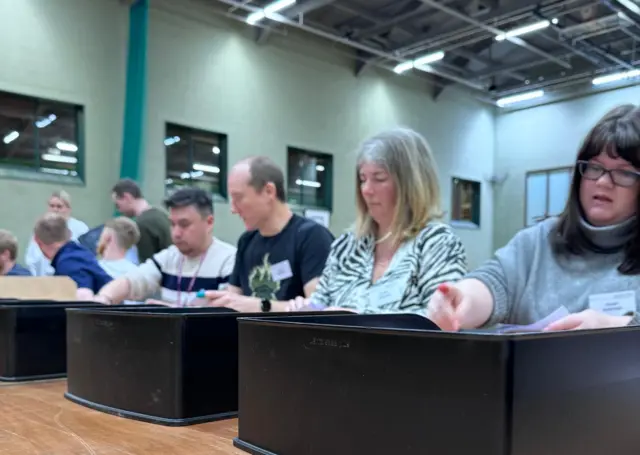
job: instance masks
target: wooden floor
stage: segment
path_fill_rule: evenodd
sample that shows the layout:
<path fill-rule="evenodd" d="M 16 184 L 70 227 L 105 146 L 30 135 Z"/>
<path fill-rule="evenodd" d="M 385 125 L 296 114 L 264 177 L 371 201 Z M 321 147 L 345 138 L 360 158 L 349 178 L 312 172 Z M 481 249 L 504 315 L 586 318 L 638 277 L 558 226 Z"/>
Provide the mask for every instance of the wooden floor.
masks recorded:
<path fill-rule="evenodd" d="M 89 409 L 66 400 L 63 395 L 66 390 L 66 380 L 25 384 L 0 384 L 0 454 L 5 455 L 147 455 L 151 454 L 174 455 L 211 455 L 215 454 L 234 455 L 247 454 L 232 447 L 232 438 L 237 435 L 237 419 L 184 427 L 169 427 L 145 423 L 113 416 Z"/>

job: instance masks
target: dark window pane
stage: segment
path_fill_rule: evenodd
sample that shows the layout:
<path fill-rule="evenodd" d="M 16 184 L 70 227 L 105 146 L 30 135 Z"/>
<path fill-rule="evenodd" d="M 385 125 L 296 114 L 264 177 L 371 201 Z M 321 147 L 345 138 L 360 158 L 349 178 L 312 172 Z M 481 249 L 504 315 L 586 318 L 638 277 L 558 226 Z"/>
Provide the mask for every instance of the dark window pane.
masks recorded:
<path fill-rule="evenodd" d="M 77 176 L 80 150 L 79 138 L 78 124 L 81 107 L 65 103 L 34 98 L 0 91 L 0 165 L 28 169 L 54 175 Z"/>
<path fill-rule="evenodd" d="M 332 196 L 331 192 L 332 180 L 332 156 L 327 154 L 302 150 L 294 148 L 288 148 L 288 167 L 287 171 L 288 181 L 287 189 L 288 195 L 288 201 L 292 204 L 304 206 L 325 208 L 331 211 L 332 205 Z"/>
<path fill-rule="evenodd" d="M 189 128 L 167 123 L 165 140 L 166 156 L 166 174 L 165 187 L 167 193 L 186 186 L 196 186 L 223 197 L 226 197 L 226 171 L 225 167 L 226 149 L 226 135 Z"/>

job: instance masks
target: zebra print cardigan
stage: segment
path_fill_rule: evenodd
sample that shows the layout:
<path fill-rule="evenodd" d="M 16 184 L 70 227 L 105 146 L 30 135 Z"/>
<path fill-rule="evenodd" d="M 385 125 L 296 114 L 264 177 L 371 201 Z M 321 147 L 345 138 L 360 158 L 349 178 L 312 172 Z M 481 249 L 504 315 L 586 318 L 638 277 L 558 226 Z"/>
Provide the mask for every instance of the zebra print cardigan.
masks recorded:
<path fill-rule="evenodd" d="M 466 252 L 460 240 L 447 224 L 440 223 L 430 223 L 413 239 L 405 242 L 395 254 L 387 270 L 373 285 L 371 279 L 373 271 L 375 241 L 371 236 L 359 239 L 351 232 L 346 233 L 334 241 L 322 275 L 315 291 L 311 297 L 311 303 L 316 305 L 340 307 L 357 311 L 359 313 L 411 313 L 424 314 L 430 298 L 440 283 L 460 280 L 466 272 Z M 381 299 L 381 290 L 387 298 Z"/>

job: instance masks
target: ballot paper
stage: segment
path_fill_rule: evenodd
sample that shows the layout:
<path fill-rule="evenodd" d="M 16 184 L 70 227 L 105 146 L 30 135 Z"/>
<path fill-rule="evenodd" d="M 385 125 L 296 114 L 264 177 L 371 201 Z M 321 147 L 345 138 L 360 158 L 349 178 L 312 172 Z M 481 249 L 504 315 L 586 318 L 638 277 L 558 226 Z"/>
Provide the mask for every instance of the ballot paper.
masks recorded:
<path fill-rule="evenodd" d="M 569 315 L 571 313 L 563 306 L 562 306 L 546 317 L 534 323 L 527 325 L 503 324 L 496 327 L 493 331 L 496 333 L 511 333 L 534 332 L 539 332 L 544 330 L 548 325 L 561 319 Z"/>

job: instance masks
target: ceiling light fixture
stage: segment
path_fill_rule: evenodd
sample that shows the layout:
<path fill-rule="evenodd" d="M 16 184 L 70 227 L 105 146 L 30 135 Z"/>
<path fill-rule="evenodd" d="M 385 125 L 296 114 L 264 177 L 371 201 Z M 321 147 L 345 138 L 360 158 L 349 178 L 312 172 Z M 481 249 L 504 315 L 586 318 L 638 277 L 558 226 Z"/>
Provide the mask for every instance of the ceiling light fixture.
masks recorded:
<path fill-rule="evenodd" d="M 51 114 L 49 115 L 41 118 L 35 122 L 36 127 L 39 128 L 44 128 L 48 126 L 52 123 L 58 118 L 55 114 Z"/>
<path fill-rule="evenodd" d="M 75 164 L 77 163 L 77 159 L 76 157 L 60 155 L 50 154 L 42 154 L 41 156 L 43 160 L 53 162 L 65 163 L 70 164 Z"/>
<path fill-rule="evenodd" d="M 445 54 L 442 50 L 434 53 L 428 54 L 410 61 L 407 61 L 397 64 L 393 71 L 398 74 L 401 74 L 405 72 L 414 68 L 419 69 L 427 65 L 441 60 L 444 58 Z"/>
<path fill-rule="evenodd" d="M 618 0 L 619 3 L 632 12 L 638 15 L 640 15 L 640 6 L 632 1 L 630 0 Z"/>
<path fill-rule="evenodd" d="M 56 148 L 62 151 L 64 151 L 74 153 L 78 151 L 78 147 L 75 144 L 68 142 L 61 141 L 56 143 Z"/>
<path fill-rule="evenodd" d="M 6 144 L 8 144 L 12 142 L 19 137 L 19 133 L 16 131 L 12 131 L 5 136 L 4 135 L 3 142 Z"/>
<path fill-rule="evenodd" d="M 321 187 L 321 183 L 316 181 L 312 181 L 306 180 L 297 179 L 295 182 L 297 185 L 302 186 L 317 188 Z"/>
<path fill-rule="evenodd" d="M 508 105 L 535 99 L 540 98 L 545 95 L 543 90 L 537 90 L 535 91 L 527 92 L 520 94 L 502 98 L 497 101 L 497 105 L 500 107 L 504 107 Z"/>
<path fill-rule="evenodd" d="M 295 4 L 297 0 L 277 0 L 268 5 L 261 10 L 255 12 L 251 14 L 247 17 L 246 22 L 251 25 L 254 25 L 259 22 L 265 18 L 270 18 L 270 16 L 286 8 Z"/>
<path fill-rule="evenodd" d="M 193 169 L 197 171 L 199 171 L 211 173 L 220 173 L 220 168 L 216 166 L 211 165 L 207 165 L 198 163 L 194 163 L 193 165 Z"/>
<path fill-rule="evenodd" d="M 597 77 L 592 80 L 592 85 L 597 86 L 606 84 L 613 83 L 628 79 L 633 78 L 640 76 L 640 70 L 629 70 L 631 71 L 621 72 L 615 73 L 604 76 Z"/>
<path fill-rule="evenodd" d="M 176 136 L 172 137 L 167 137 L 164 141 L 165 146 L 170 146 L 176 143 L 180 142 L 180 140 L 181 140 L 179 136 Z"/>
<path fill-rule="evenodd" d="M 543 20 L 541 21 L 524 26 L 513 29 L 507 32 L 496 36 L 495 39 L 498 41 L 503 41 L 509 38 L 515 37 L 527 34 L 536 31 L 544 29 L 550 26 L 550 20 Z"/>

